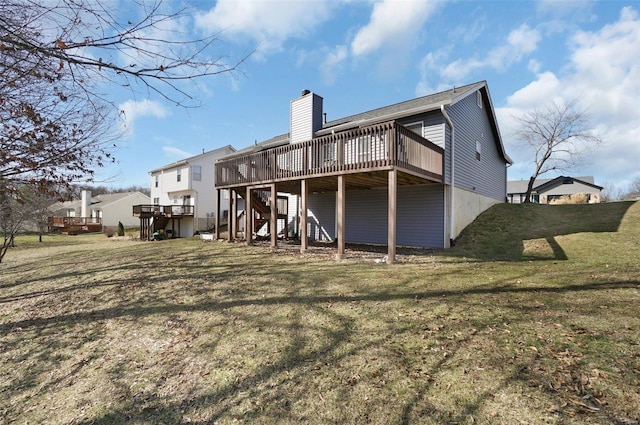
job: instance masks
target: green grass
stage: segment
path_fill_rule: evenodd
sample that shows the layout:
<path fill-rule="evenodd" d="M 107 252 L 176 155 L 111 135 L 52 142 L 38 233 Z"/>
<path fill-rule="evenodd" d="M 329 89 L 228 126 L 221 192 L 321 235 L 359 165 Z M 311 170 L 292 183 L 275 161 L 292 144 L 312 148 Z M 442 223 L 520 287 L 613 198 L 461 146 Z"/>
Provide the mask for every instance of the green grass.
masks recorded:
<path fill-rule="evenodd" d="M 576 206 L 500 205 L 482 215 L 451 250 L 401 257 L 397 265 L 375 264 L 370 257 L 353 252 L 348 260 L 336 263 L 328 255 L 271 253 L 268 248 L 185 239 L 151 242 L 106 239 L 105 235 L 45 237 L 45 243 L 20 238 L 0 266 L 0 422 L 80 424 L 231 423 L 285 424 L 289 423 L 554 424 L 638 424 L 640 414 L 640 202 Z"/>

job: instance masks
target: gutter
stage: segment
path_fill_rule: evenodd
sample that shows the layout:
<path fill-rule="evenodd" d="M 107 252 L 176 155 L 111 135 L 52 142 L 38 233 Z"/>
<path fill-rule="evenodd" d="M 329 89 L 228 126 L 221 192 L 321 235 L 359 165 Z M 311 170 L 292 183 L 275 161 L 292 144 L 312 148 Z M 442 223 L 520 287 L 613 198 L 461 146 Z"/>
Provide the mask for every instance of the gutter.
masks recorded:
<path fill-rule="evenodd" d="M 455 154 L 455 128 L 445 108 L 444 104 L 440 105 L 440 109 L 451 130 L 451 157 L 450 161 L 451 163 L 450 167 L 451 179 L 450 210 L 450 246 L 454 245 L 453 244 L 455 228 L 455 216 L 454 212 L 455 202 L 455 160 L 454 162 Z"/>

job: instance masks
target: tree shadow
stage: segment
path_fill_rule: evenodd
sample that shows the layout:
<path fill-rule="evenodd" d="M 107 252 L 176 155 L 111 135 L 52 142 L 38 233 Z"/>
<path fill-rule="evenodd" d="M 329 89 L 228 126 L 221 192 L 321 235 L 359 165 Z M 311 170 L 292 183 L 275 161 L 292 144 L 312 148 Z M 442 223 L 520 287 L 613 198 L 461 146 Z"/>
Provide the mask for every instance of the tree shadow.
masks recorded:
<path fill-rule="evenodd" d="M 277 260 L 258 248 L 222 246 L 204 248 L 216 261 L 190 246 L 174 253 L 177 265 L 163 269 L 166 259 L 145 251 L 146 268 L 123 280 L 117 270 L 135 271 L 135 264 L 127 259 L 128 249 L 117 251 L 120 258 L 111 265 L 93 264 L 81 270 L 60 269 L 54 278 L 73 281 L 65 286 L 31 290 L 28 281 L 21 282 L 23 293 L 4 296 L 0 303 L 53 299 L 69 303 L 69 311 L 49 314 L 44 302 L 34 303 L 34 309 L 20 316 L 5 316 L 0 323 L 2 352 L 15 354 L 10 363 L 30 362 L 32 366 L 0 387 L 0 394 L 21 394 L 23 399 L 46 393 L 60 393 L 92 368 L 101 367 L 114 389 L 99 411 L 84 410 L 72 421 L 79 424 L 260 422 L 265 423 L 411 423 L 426 415 L 436 423 L 460 423 L 481 411 L 493 393 L 521 380 L 533 387 L 546 384 L 540 377 L 522 374 L 517 368 L 505 370 L 495 366 L 501 377 L 487 389 L 476 391 L 470 399 L 458 399 L 458 412 L 433 402 L 433 393 L 440 390 L 440 375 L 460 372 L 467 355 L 476 348 L 478 335 L 488 335 L 495 330 L 498 315 L 460 320 L 461 312 L 484 300 L 519 312 L 522 321 L 532 320 L 524 313 L 540 311 L 537 307 L 508 301 L 517 295 L 558 296 L 566 294 L 584 295 L 639 287 L 639 279 L 599 278 L 567 285 L 545 284 L 524 286 L 513 283 L 534 271 L 462 289 L 430 289 L 429 281 L 453 278 L 460 270 L 453 267 L 431 273 L 426 271 L 388 284 L 393 268 L 380 268 L 379 284 L 360 287 L 350 279 L 356 268 L 366 269 L 368 265 L 343 265 L 304 258 Z M 133 346 L 116 353 L 105 351 L 110 342 L 101 337 L 107 329 L 129 324 L 142 335 L 148 323 L 163 323 L 165 335 L 155 336 L 170 344 L 185 343 L 184 357 L 156 365 L 133 356 Z M 190 355 L 209 363 L 202 366 L 229 372 L 227 381 L 186 372 Z M 362 304 L 397 308 L 397 315 L 364 319 L 357 307 Z M 146 373 L 145 368 L 160 368 L 159 379 L 141 388 L 132 388 L 132 382 Z M 246 364 L 235 365 L 223 355 L 221 346 L 232 347 Z M 192 380 L 190 389 L 173 393 L 170 380 Z M 64 361 L 74 362 L 68 370 L 45 380 Z M 7 408 L 8 420 L 20 418 L 20 406 Z M 448 300 L 458 314 L 436 312 Z M 309 399 L 324 396 L 333 411 L 322 411 L 322 402 Z M 239 333 L 250 335 L 259 347 L 249 346 Z M 314 403 L 316 417 L 299 406 Z M 58 352 L 81 353 L 71 359 L 58 357 Z M 64 259 L 69 267 L 81 258 L 80 254 Z M 194 323 L 191 314 L 201 312 L 204 323 Z M 352 394 L 373 396 L 374 404 Z M 365 357 L 366 363 L 352 365 L 357 357 Z M 264 355 L 271 338 L 276 347 Z M 276 331 L 280 335 L 264 333 L 264 329 Z M 104 278 L 93 281 L 94 273 Z M 397 375 L 389 376 L 390 366 Z M 42 341 L 36 347 L 30 340 Z M 106 352 L 113 359 L 103 360 Z M 269 262 L 269 267 L 254 267 Z M 413 314 L 418 318 L 402 319 Z"/>

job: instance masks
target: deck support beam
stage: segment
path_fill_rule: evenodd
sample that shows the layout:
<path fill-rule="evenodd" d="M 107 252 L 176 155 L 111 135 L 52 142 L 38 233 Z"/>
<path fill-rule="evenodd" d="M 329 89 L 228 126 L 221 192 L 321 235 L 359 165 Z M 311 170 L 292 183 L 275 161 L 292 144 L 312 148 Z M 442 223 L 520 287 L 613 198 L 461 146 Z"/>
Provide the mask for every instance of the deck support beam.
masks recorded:
<path fill-rule="evenodd" d="M 271 242 L 271 250 L 277 250 L 277 232 L 278 206 L 277 202 L 278 198 L 277 193 L 277 186 L 274 182 L 271 186 L 270 224 Z"/>
<path fill-rule="evenodd" d="M 253 231 L 252 229 L 253 225 L 253 211 L 251 199 L 251 189 L 248 185 L 246 189 L 245 208 L 245 240 L 247 245 L 251 245 L 253 241 L 252 239 Z"/>
<path fill-rule="evenodd" d="M 229 242 L 233 242 L 235 240 L 237 229 L 236 213 L 237 203 L 237 195 L 235 190 L 229 189 L 228 194 L 228 199 L 229 203 L 228 205 L 227 228 L 228 232 L 227 239 Z"/>
<path fill-rule="evenodd" d="M 346 188 L 344 175 L 339 175 L 338 178 L 337 207 L 337 249 L 336 260 L 341 260 L 345 258 L 345 205 L 346 207 L 345 198 L 345 194 Z"/>
<path fill-rule="evenodd" d="M 308 183 L 307 179 L 301 179 L 301 201 L 300 220 L 300 224 L 299 235 L 301 244 L 300 249 L 301 253 L 304 253 L 308 248 L 308 187 Z"/>
<path fill-rule="evenodd" d="M 387 263 L 392 265 L 395 261 L 396 253 L 396 241 L 397 207 L 397 169 L 389 170 L 388 177 L 388 248 Z"/>
<path fill-rule="evenodd" d="M 220 238 L 220 215 L 221 209 L 220 205 L 221 197 L 221 191 L 220 189 L 216 189 L 216 207 L 214 219 L 214 229 L 215 227 L 214 234 L 215 240 L 221 239 Z"/>

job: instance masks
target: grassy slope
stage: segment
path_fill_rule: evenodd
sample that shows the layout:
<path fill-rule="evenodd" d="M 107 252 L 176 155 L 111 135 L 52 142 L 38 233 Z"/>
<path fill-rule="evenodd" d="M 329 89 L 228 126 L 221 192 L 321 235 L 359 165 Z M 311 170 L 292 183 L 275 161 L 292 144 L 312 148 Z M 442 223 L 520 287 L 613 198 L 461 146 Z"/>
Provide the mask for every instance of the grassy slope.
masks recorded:
<path fill-rule="evenodd" d="M 487 212 L 467 230 L 454 249 L 388 267 L 357 259 L 339 263 L 312 256 L 277 255 L 261 248 L 183 239 L 152 243 L 107 240 L 101 236 L 50 239 L 43 245 L 22 240 L 0 267 L 0 423 L 268 423 L 342 423 L 627 424 L 640 422 L 640 202 L 581 206 L 500 205 Z"/>

